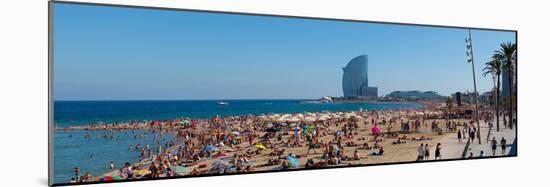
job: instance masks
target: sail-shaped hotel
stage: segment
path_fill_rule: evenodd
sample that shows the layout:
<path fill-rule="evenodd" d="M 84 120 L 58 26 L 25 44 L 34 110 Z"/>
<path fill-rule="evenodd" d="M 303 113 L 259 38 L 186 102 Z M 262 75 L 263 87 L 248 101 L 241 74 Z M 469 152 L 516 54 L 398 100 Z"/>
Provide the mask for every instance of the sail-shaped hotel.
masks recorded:
<path fill-rule="evenodd" d="M 371 97 L 377 97 L 377 87 L 369 87 L 368 80 L 368 55 L 361 55 L 352 59 L 343 70 L 344 72 L 342 82 L 343 93 L 345 98 Z"/>

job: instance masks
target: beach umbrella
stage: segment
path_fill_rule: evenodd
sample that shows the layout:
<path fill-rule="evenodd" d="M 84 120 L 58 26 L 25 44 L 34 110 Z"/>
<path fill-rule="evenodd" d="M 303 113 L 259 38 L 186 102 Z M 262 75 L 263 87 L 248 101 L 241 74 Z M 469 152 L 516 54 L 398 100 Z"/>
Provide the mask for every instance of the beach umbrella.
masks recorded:
<path fill-rule="evenodd" d="M 305 117 L 304 121 L 308 122 L 312 122 L 316 121 L 316 118 L 312 116 L 309 116 Z"/>
<path fill-rule="evenodd" d="M 319 119 L 323 119 L 326 120 L 331 118 L 332 117 L 328 114 L 324 114 L 320 116 Z"/>
<path fill-rule="evenodd" d="M 274 127 L 273 126 L 273 124 L 270 123 L 265 126 L 268 128 Z"/>
<path fill-rule="evenodd" d="M 233 131 L 232 134 L 236 135 L 240 135 L 240 132 L 236 131 Z"/>
<path fill-rule="evenodd" d="M 292 116 L 291 114 L 284 114 L 280 117 L 289 118 L 293 117 Z"/>
<path fill-rule="evenodd" d="M 173 172 L 174 171 L 176 174 L 181 176 L 186 174 L 188 170 L 188 168 L 187 167 L 179 166 L 170 166 L 170 170 L 171 168 Z"/>
<path fill-rule="evenodd" d="M 274 115 L 270 115 L 269 117 L 271 120 L 275 120 L 281 116 L 278 114 L 272 114 Z"/>
<path fill-rule="evenodd" d="M 262 116 L 258 116 L 258 119 L 264 120 L 268 119 L 268 117 L 264 115 L 260 115 Z"/>
<path fill-rule="evenodd" d="M 268 148 L 261 144 L 257 144 L 253 146 L 260 149 L 266 149 Z"/>
<path fill-rule="evenodd" d="M 152 121 L 150 124 L 150 125 L 155 126 L 161 125 L 161 122 L 159 121 Z"/>
<path fill-rule="evenodd" d="M 304 132 L 308 132 L 309 130 L 313 128 L 313 126 L 312 125 L 308 125 L 304 127 Z"/>
<path fill-rule="evenodd" d="M 189 125 L 189 121 L 187 120 L 182 120 L 184 121 L 180 121 L 179 124 L 180 125 L 185 125 L 183 126 L 188 125 Z"/>
<path fill-rule="evenodd" d="M 297 117 L 293 117 L 289 119 L 288 120 L 288 121 L 293 122 L 297 122 L 301 121 L 301 119 Z"/>
<path fill-rule="evenodd" d="M 347 113 L 345 114 L 344 114 L 343 118 L 347 119 L 351 118 L 352 115 L 348 113 Z"/>
<path fill-rule="evenodd" d="M 278 122 L 283 122 L 287 121 L 287 118 L 283 117 L 280 117 L 275 120 Z"/>
<path fill-rule="evenodd" d="M 375 126 L 371 128 L 372 133 L 375 135 L 379 135 L 380 131 L 381 131 L 380 128 L 379 128 L 376 126 Z"/>
<path fill-rule="evenodd" d="M 116 176 L 105 176 L 101 178 L 96 179 L 98 180 L 96 181 L 103 181 L 101 182 L 110 181 L 122 180 L 120 177 Z"/>

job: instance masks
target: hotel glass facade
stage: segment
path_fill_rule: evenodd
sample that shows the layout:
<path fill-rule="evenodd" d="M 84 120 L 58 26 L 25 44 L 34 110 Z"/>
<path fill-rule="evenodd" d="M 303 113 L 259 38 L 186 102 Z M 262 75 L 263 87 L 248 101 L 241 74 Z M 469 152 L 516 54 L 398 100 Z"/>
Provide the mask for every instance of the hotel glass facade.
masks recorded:
<path fill-rule="evenodd" d="M 348 63 L 346 67 L 343 68 L 344 74 L 343 73 L 342 85 L 344 97 L 348 98 L 359 97 L 377 97 L 377 87 L 369 87 L 368 82 L 368 55 L 362 55 L 354 58 Z"/>

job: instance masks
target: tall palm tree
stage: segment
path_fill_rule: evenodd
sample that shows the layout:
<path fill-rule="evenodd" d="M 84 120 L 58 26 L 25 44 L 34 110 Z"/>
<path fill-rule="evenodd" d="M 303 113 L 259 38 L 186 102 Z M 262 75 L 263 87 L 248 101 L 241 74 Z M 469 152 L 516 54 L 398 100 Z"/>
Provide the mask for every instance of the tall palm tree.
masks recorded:
<path fill-rule="evenodd" d="M 517 48 L 512 59 L 514 63 L 514 67 L 516 67 L 516 75 L 517 75 L 518 72 L 517 71 Z M 517 86 L 517 82 L 518 84 L 517 80 L 518 80 L 517 78 L 518 76 L 514 76 L 514 88 L 516 96 L 517 99 L 517 91 L 518 93 Z M 516 106 L 517 108 L 517 104 L 516 102 Z M 516 101 L 517 103 L 517 100 Z"/>
<path fill-rule="evenodd" d="M 509 97 L 508 95 L 509 103 L 508 107 L 509 127 L 512 128 L 513 126 L 513 94 L 514 96 L 513 87 L 513 75 L 514 77 L 513 71 L 516 58 L 516 54 L 517 48 L 515 42 L 513 45 L 511 42 L 501 43 L 500 47 L 500 49 L 495 51 L 494 57 L 500 61 L 501 61 L 503 69 L 508 72 L 508 85 Z"/>
<path fill-rule="evenodd" d="M 502 64 L 500 60 L 495 56 L 491 60 L 485 63 L 485 67 L 486 66 L 483 70 L 483 76 L 486 76 L 490 74 L 497 77 L 497 82 L 495 86 L 494 84 L 494 90 L 496 90 L 496 101 L 495 105 L 496 123 L 497 131 L 501 130 L 500 129 L 499 124 L 499 113 L 500 91 L 500 77 L 502 70 Z"/>

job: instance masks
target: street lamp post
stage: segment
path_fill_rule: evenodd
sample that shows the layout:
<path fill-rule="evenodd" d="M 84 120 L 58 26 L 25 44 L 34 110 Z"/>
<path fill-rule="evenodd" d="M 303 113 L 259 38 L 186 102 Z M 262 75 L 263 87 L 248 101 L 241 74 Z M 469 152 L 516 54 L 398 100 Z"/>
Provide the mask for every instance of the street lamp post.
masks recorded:
<path fill-rule="evenodd" d="M 492 75 L 493 81 L 493 90 L 492 90 L 494 106 L 495 112 L 498 111 L 498 107 L 497 103 L 498 101 L 497 97 L 498 99 L 497 91 L 494 89 L 497 89 L 497 81 L 496 81 L 498 74 L 497 76 L 494 72 Z M 497 133 L 499 130 L 499 126 L 497 126 Z M 491 123 L 493 120 L 494 119 L 491 119 Z M 495 114 L 498 115 L 498 112 Z M 491 128 L 494 126 L 489 127 Z M 495 117 L 494 115 L 493 117 Z"/>
<path fill-rule="evenodd" d="M 481 130 L 479 122 L 478 100 L 475 74 L 475 68 L 473 54 L 473 50 L 471 34 L 471 29 L 468 29 L 468 38 L 466 38 L 467 58 L 467 62 L 472 64 L 472 71 L 474 87 L 474 97 L 475 113 L 475 117 L 477 125 L 477 131 L 478 143 L 481 144 L 481 136 L 480 132 Z"/>

